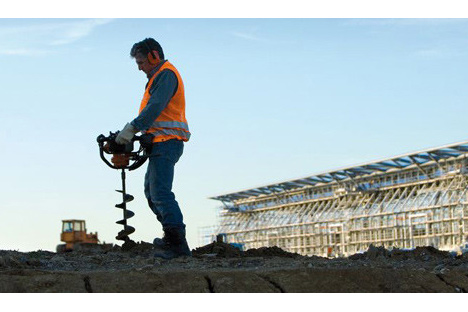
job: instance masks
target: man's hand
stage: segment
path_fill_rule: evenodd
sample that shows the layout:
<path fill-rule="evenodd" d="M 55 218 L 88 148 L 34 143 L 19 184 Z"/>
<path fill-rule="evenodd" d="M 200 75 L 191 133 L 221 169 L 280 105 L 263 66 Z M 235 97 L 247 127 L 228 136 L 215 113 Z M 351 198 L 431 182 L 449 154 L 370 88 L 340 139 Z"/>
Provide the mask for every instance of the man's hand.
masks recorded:
<path fill-rule="evenodd" d="M 113 163 L 116 168 L 123 168 L 129 165 L 129 156 L 126 154 L 113 154 L 113 158 L 112 156 L 111 161 Z"/>
<path fill-rule="evenodd" d="M 123 129 L 124 130 L 120 131 L 115 140 L 116 143 L 119 144 L 124 145 L 130 143 L 135 134 L 139 131 L 139 130 L 129 123 L 127 123 Z"/>

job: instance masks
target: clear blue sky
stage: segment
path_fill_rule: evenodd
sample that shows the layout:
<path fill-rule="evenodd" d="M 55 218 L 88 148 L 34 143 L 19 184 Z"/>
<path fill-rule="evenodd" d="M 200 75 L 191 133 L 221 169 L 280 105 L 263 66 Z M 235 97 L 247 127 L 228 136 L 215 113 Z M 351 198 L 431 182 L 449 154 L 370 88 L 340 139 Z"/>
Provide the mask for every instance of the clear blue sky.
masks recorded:
<path fill-rule="evenodd" d="M 175 192 L 184 213 L 191 248 L 198 247 L 198 228 L 215 224 L 218 204 L 207 197 L 305 176 L 331 169 L 468 139 L 468 78 L 468 20 L 462 19 L 190 19 L 0 19 L 0 141 L 3 148 L 1 154 L 0 249 L 54 250 L 59 241 L 62 219 L 73 218 L 86 219 L 90 231 L 98 231 L 101 240 L 112 243 L 121 226 L 114 223 L 121 218 L 121 211 L 113 207 L 119 200 L 120 174 L 105 165 L 98 156 L 97 135 L 120 129 L 136 116 L 146 79 L 129 56 L 129 50 L 134 43 L 150 36 L 161 42 L 168 59 L 179 69 L 186 87 L 187 117 L 193 135 L 176 169 Z M 148 241 L 161 234 L 161 229 L 148 207 L 142 191 L 145 167 L 128 174 L 128 191 L 137 198 L 128 207 L 137 214 L 129 221 L 136 229 L 132 239 Z"/>

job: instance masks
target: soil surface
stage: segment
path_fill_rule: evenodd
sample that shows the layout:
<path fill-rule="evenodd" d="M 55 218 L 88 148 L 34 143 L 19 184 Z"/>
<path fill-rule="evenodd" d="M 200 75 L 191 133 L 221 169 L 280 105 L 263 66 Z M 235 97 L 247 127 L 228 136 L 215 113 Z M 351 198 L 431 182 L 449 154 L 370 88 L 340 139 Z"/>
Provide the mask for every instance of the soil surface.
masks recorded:
<path fill-rule="evenodd" d="M 328 293 L 343 292 L 468 292 L 468 254 L 456 255 L 429 247 L 418 247 L 411 251 L 397 249 L 387 250 L 382 247 L 371 246 L 365 253 L 353 255 L 347 258 L 337 258 L 331 259 L 313 256 L 309 257 L 287 252 L 277 247 L 261 248 L 242 251 L 228 244 L 216 242 L 193 250 L 193 257 L 185 257 L 169 260 L 154 258 L 152 244 L 141 242 L 130 250 L 123 250 L 117 245 L 106 251 L 99 249 L 91 249 L 57 254 L 49 251 L 21 252 L 0 250 L 0 292 L 189 292 L 193 293 L 218 292 L 268 293 L 273 292 L 324 292 Z"/>

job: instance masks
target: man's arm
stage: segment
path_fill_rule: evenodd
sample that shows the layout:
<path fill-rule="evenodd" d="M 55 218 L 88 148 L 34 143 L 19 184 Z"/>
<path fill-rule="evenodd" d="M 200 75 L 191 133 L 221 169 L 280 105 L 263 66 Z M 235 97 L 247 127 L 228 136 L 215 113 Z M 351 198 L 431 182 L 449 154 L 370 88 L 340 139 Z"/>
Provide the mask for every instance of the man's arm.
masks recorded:
<path fill-rule="evenodd" d="M 135 127 L 139 131 L 144 131 L 150 128 L 153 123 L 167 105 L 177 90 L 178 86 L 177 78 L 174 72 L 170 70 L 163 70 L 153 82 L 150 91 L 150 98 L 146 106 L 134 120 L 130 124 Z"/>

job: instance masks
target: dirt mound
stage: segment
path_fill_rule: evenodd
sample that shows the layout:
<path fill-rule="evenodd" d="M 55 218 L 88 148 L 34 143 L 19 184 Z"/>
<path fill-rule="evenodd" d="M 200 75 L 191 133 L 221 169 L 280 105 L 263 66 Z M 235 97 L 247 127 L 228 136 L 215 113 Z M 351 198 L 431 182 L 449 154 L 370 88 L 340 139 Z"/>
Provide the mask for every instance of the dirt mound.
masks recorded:
<path fill-rule="evenodd" d="M 246 251 L 242 254 L 246 257 L 274 257 L 272 256 L 279 257 L 285 257 L 289 258 L 302 257 L 302 256 L 296 253 L 292 253 L 285 251 L 278 247 L 275 246 L 271 247 L 263 247 L 256 249 L 250 249 Z"/>
<path fill-rule="evenodd" d="M 114 245 L 111 250 L 111 252 L 120 253 L 118 252 L 126 253 L 132 256 L 142 256 L 147 257 L 152 256 L 153 252 L 154 252 L 153 245 L 153 244 L 142 241 L 136 243 L 132 241 L 131 242 L 130 244 L 126 242 L 121 246 L 118 245 Z"/>
<path fill-rule="evenodd" d="M 426 246 L 422 247 L 417 247 L 412 250 L 402 250 L 396 249 L 391 251 L 390 256 L 395 259 L 400 259 L 404 260 L 413 259 L 421 261 L 448 259 L 454 258 L 454 255 L 449 252 L 439 250 L 431 246 Z"/>
<path fill-rule="evenodd" d="M 416 247 L 415 249 L 409 250 L 405 250 L 396 248 L 391 250 L 387 250 L 382 246 L 377 247 L 372 245 L 370 245 L 367 251 L 363 253 L 359 254 L 355 254 L 348 257 L 351 260 L 369 260 L 382 259 L 403 260 L 407 260 L 411 259 L 421 261 L 439 260 L 446 259 L 450 259 L 455 257 L 450 252 L 444 251 L 439 250 L 431 246 Z"/>
<path fill-rule="evenodd" d="M 203 246 L 193 250 L 193 257 L 201 257 L 212 256 L 228 258 L 239 257 L 283 257 L 290 258 L 301 257 L 301 255 L 294 253 L 287 252 L 280 248 L 275 246 L 273 247 L 263 247 L 256 249 L 250 249 L 246 251 L 242 251 L 238 248 L 232 245 L 221 242 L 213 242 L 213 243 Z"/>
<path fill-rule="evenodd" d="M 213 242 L 213 243 L 197 248 L 191 252 L 194 257 L 214 256 L 228 258 L 237 257 L 241 257 L 243 252 L 238 248 L 226 243 L 220 242 Z"/>

